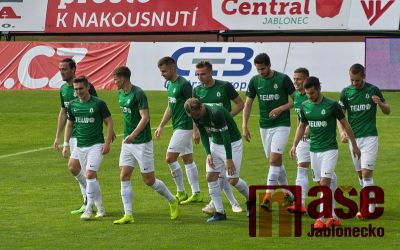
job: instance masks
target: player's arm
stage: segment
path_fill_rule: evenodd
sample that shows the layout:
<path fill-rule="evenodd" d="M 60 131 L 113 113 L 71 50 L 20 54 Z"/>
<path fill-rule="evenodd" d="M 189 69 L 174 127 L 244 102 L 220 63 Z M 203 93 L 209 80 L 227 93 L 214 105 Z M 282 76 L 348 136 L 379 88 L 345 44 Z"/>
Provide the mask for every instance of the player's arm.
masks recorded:
<path fill-rule="evenodd" d="M 245 103 L 243 111 L 242 127 L 243 133 L 243 137 L 244 137 L 246 141 L 250 142 L 251 137 L 250 133 L 248 129 L 248 122 L 250 117 L 252 106 L 254 99 L 255 98 L 247 97 Z"/>
<path fill-rule="evenodd" d="M 346 94 L 346 89 L 343 89 L 340 95 L 339 102 L 338 102 L 344 115 L 346 115 L 347 107 L 348 109 L 348 104 Z M 348 143 L 348 135 L 345 130 L 342 124 L 337 119 L 337 125 L 340 137 L 342 143 Z"/>
<path fill-rule="evenodd" d="M 382 101 L 382 98 L 378 95 L 374 95 L 373 97 L 372 95 L 372 100 L 379 106 L 381 110 L 384 114 L 389 115 L 391 110 L 390 109 L 390 105 L 384 101 Z"/>
<path fill-rule="evenodd" d="M 225 149 L 226 157 L 225 167 L 228 172 L 229 175 L 233 175 L 235 172 L 235 167 L 232 158 L 232 147 L 231 143 L 232 143 L 229 131 L 227 124 L 227 120 L 230 115 L 230 114 L 224 109 L 215 113 L 213 118 L 213 122 L 215 125 L 215 129 L 217 129 L 221 135 Z"/>
<path fill-rule="evenodd" d="M 234 99 L 233 100 L 233 101 L 235 104 L 230 113 L 231 113 L 232 116 L 236 116 L 239 113 L 244 109 L 244 103 L 241 97 L 239 95 Z"/>
<path fill-rule="evenodd" d="M 60 111 L 58 117 L 56 134 L 55 139 L 53 144 L 53 148 L 57 150 L 59 150 L 59 143 L 61 135 L 66 123 L 67 117 L 67 113 L 66 108 L 62 107 L 61 106 Z"/>
<path fill-rule="evenodd" d="M 305 136 L 304 135 L 307 125 L 306 123 L 300 122 L 296 129 L 296 131 L 295 136 L 293 141 L 292 146 L 289 153 L 291 158 L 294 159 L 294 158 L 296 154 L 296 148 L 301 139 Z"/>
<path fill-rule="evenodd" d="M 164 113 L 161 121 L 158 127 L 155 132 L 155 138 L 158 139 L 159 139 L 163 130 L 163 129 L 168 122 L 171 118 L 171 114 L 169 105 L 169 101 L 168 103 Z"/>
<path fill-rule="evenodd" d="M 110 150 L 110 145 L 113 140 L 114 142 L 115 136 L 114 127 L 112 117 L 110 116 L 103 120 L 107 127 L 107 135 L 104 145 L 103 143 L 102 153 L 103 155 L 107 154 Z"/>
<path fill-rule="evenodd" d="M 67 158 L 68 156 L 69 147 L 69 143 L 71 136 L 73 125 L 73 121 L 68 119 L 66 123 L 65 129 L 63 149 L 62 154 L 64 158 Z"/>
<path fill-rule="evenodd" d="M 357 158 L 358 159 L 360 159 L 361 155 L 360 149 L 358 147 L 356 142 L 355 137 L 350 125 L 346 119 L 347 118 L 343 118 L 339 120 L 339 121 L 347 135 L 349 140 L 351 141 L 352 149 L 353 156 Z"/>
<path fill-rule="evenodd" d="M 287 101 L 289 102 L 276 108 L 270 111 L 269 116 L 271 119 L 274 119 L 280 116 L 281 113 L 287 110 L 289 110 L 293 108 L 294 106 L 293 98 L 293 94 L 290 94 L 291 97 L 292 98 Z"/>
<path fill-rule="evenodd" d="M 136 137 L 138 135 L 143 131 L 149 121 L 149 110 L 147 109 L 140 109 L 139 111 L 141 118 L 137 126 L 132 132 L 132 133 L 125 138 L 124 143 L 131 143 Z"/>

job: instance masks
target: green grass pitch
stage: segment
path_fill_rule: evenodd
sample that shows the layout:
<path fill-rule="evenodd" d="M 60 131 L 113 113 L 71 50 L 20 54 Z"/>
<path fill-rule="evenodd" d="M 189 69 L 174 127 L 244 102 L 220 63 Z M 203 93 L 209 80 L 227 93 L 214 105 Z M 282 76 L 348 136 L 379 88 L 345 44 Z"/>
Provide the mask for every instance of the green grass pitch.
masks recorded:
<path fill-rule="evenodd" d="M 383 247 L 387 249 L 398 249 L 396 241 L 400 235 L 398 207 L 400 203 L 398 188 L 399 178 L 397 155 L 400 151 L 398 132 L 400 125 L 400 93 L 383 93 L 391 106 L 392 112 L 388 117 L 379 111 L 377 121 L 379 132 L 379 151 L 376 171 L 374 176 L 375 184 L 383 188 L 385 192 L 384 214 L 380 219 L 369 221 L 359 221 L 355 219 L 342 220 L 345 226 L 359 227 L 371 224 L 376 227 L 384 227 L 384 238 L 311 238 L 306 235 L 314 221 L 307 216 L 303 217 L 303 234 L 302 238 L 284 237 L 262 237 L 252 238 L 248 236 L 248 220 L 244 214 L 233 214 L 225 197 L 224 202 L 228 217 L 227 221 L 211 224 L 205 223 L 206 217 L 200 212 L 205 203 L 181 206 L 179 219 L 173 222 L 169 218 L 169 208 L 165 200 L 142 182 L 138 168 L 134 172 L 132 179 L 135 224 L 117 226 L 112 224 L 113 220 L 119 218 L 123 213 L 120 191 L 118 160 L 121 140 L 121 135 L 113 144 L 110 152 L 103 160 L 99 177 L 104 203 L 108 216 L 100 221 L 83 222 L 76 216 L 69 215 L 69 211 L 81 206 L 81 197 L 78 185 L 67 169 L 67 162 L 61 155 L 50 148 L 54 138 L 59 107 L 58 91 L 0 91 L 0 249 L 153 249 L 308 249 L 331 248 L 354 249 Z M 250 121 L 251 143 L 244 142 L 244 153 L 241 176 L 249 184 L 265 184 L 268 164 L 263 152 L 258 130 L 258 111 L 255 103 Z M 164 159 L 172 129 L 168 127 L 164 131 L 162 139 L 154 142 L 156 176 L 165 182 L 174 194 L 176 188 Z M 338 177 L 338 185 L 352 185 L 359 190 L 358 183 L 350 158 L 347 144 L 340 144 L 339 160 L 336 169 Z M 152 129 L 156 127 L 160 121 L 167 101 L 165 92 L 154 92 L 148 91 Z M 121 114 L 117 102 L 117 93 L 110 91 L 99 91 L 99 95 L 108 105 L 114 121 L 116 134 L 122 134 Z M 196 145 L 194 155 L 199 170 L 201 190 L 208 203 L 208 190 L 205 178 L 205 157 L 203 147 Z M 293 126 L 284 158 L 290 184 L 294 184 L 296 176 L 296 163 L 288 157 L 288 150 L 294 134 Z M 243 197 L 234 189 L 237 198 L 245 209 Z M 329 93 L 328 96 L 337 99 L 338 93 Z M 191 190 L 185 176 L 185 189 Z M 296 124 L 294 112 L 292 112 L 292 124 Z M 241 128 L 241 114 L 236 119 Z"/>

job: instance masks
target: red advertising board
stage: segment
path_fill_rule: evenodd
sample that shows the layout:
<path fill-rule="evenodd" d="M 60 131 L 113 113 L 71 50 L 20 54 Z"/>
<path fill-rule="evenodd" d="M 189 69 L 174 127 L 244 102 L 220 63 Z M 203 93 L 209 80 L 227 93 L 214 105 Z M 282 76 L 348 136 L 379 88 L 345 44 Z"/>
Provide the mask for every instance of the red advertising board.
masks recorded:
<path fill-rule="evenodd" d="M 77 64 L 77 70 L 76 75 L 86 75 L 97 89 L 114 89 L 113 81 L 111 73 L 115 67 L 126 64 L 130 46 L 129 42 L 113 43 L 50 43 L 28 42 L 17 42 L 9 43 L 5 42 L 0 44 L 0 52 L 1 56 L 0 65 L 0 90 L 9 89 L 52 89 L 59 88 L 63 82 L 59 73 L 58 68 L 59 61 L 66 57 L 73 58 Z"/>
<path fill-rule="evenodd" d="M 212 18 L 211 0 L 194 1 L 190 0 L 104 0 L 100 1 L 90 0 L 55 0 L 49 2 L 46 23 L 46 28 L 45 32 L 55 33 L 76 32 L 127 32 L 188 31 L 211 30 L 222 30 L 227 29 Z"/>

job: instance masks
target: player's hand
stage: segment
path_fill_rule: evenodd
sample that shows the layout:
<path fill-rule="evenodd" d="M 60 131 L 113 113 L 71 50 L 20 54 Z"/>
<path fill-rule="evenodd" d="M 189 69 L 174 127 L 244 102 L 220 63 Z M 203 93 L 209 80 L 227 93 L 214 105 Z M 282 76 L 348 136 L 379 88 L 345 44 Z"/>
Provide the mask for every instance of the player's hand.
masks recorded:
<path fill-rule="evenodd" d="M 135 137 L 132 136 L 131 135 L 127 136 L 124 140 L 123 143 L 128 144 L 129 144 L 133 141 Z"/>
<path fill-rule="evenodd" d="M 111 142 L 114 142 L 117 136 L 116 135 L 115 131 L 113 131 L 112 134 L 111 138 Z"/>
<path fill-rule="evenodd" d="M 251 138 L 250 132 L 249 131 L 247 127 L 243 127 L 243 136 L 247 142 L 250 142 Z"/>
<path fill-rule="evenodd" d="M 276 108 L 272 110 L 269 114 L 269 118 L 272 119 L 276 119 L 281 113 L 282 112 L 280 108 Z"/>
<path fill-rule="evenodd" d="M 340 134 L 341 142 L 344 143 L 348 143 L 348 140 L 349 138 L 346 132 L 347 131 L 342 131 Z"/>
<path fill-rule="evenodd" d="M 195 143 L 195 144 L 199 144 L 200 140 L 200 134 L 198 130 L 196 129 L 193 130 L 193 134 L 192 136 Z"/>
<path fill-rule="evenodd" d="M 110 144 L 108 143 L 104 143 L 102 147 L 102 154 L 104 155 L 108 153 L 109 153 L 110 149 Z"/>
<path fill-rule="evenodd" d="M 63 146 L 62 154 L 65 159 L 67 159 L 69 154 L 69 146 L 65 146 L 64 148 Z"/>
<path fill-rule="evenodd" d="M 157 140 L 160 139 L 163 128 L 159 126 L 155 131 L 154 135 Z"/>
<path fill-rule="evenodd" d="M 290 150 L 289 153 L 289 154 L 292 160 L 293 158 L 294 160 L 294 158 L 296 154 L 296 147 L 293 146 L 295 145 L 293 145 Z"/>
<path fill-rule="evenodd" d="M 55 140 L 53 144 L 53 149 L 59 151 L 60 150 L 59 143 L 59 138 L 55 138 Z"/>
<path fill-rule="evenodd" d="M 236 170 L 234 164 L 233 160 L 231 159 L 227 159 L 225 163 L 225 167 L 228 172 L 229 173 L 227 174 L 231 176 L 234 175 Z"/>
<path fill-rule="evenodd" d="M 374 101 L 374 103 L 378 104 L 382 103 L 382 101 L 379 96 L 374 95 L 370 98 Z"/>
<path fill-rule="evenodd" d="M 352 145 L 352 152 L 354 157 L 359 160 L 361 156 L 361 152 L 357 145 Z"/>
<path fill-rule="evenodd" d="M 208 167 L 214 168 L 215 167 L 213 161 L 212 155 L 208 154 L 210 155 L 207 155 L 207 164 L 210 166 Z"/>

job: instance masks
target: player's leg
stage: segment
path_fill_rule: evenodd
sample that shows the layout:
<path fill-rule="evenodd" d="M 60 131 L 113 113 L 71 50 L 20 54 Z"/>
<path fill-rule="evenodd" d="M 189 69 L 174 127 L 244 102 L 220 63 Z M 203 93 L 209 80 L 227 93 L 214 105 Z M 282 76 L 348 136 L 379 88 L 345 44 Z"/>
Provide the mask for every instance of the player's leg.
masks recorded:
<path fill-rule="evenodd" d="M 80 189 L 83 199 L 83 204 L 80 208 L 76 210 L 73 210 L 69 213 L 76 215 L 82 214 L 85 210 L 86 206 L 86 187 L 87 183 L 86 182 L 85 171 L 84 167 L 82 168 L 79 162 L 77 151 L 77 139 L 75 138 L 71 138 L 69 144 L 70 142 L 70 153 L 71 153 L 68 165 L 69 170 L 77 181 L 78 181 Z"/>
<path fill-rule="evenodd" d="M 331 191 L 332 201 L 332 207 L 328 209 L 330 209 L 330 214 L 329 218 L 324 218 L 326 219 L 325 223 L 326 227 L 331 227 L 332 225 L 339 226 L 341 225 L 341 221 L 339 219 L 336 215 L 334 209 L 335 209 L 335 205 L 334 192 L 336 191 L 337 183 L 337 178 L 335 172 L 336 165 L 338 157 L 338 150 L 330 150 L 325 152 L 320 153 L 321 163 L 321 176 L 320 185 L 323 186 L 329 187 Z"/>
<path fill-rule="evenodd" d="M 370 137 L 362 138 L 357 140 L 361 153 L 361 168 L 363 183 L 363 188 L 371 186 L 374 186 L 373 172 L 375 168 L 377 155 L 378 151 L 378 136 L 372 136 Z M 370 204 L 368 209 L 370 213 L 374 213 L 377 204 Z M 366 217 L 359 212 L 357 215 L 358 218 L 363 219 Z M 376 194 L 372 192 L 368 194 L 370 198 L 374 198 Z"/>
<path fill-rule="evenodd" d="M 179 202 L 178 198 L 174 196 L 166 186 L 163 181 L 160 180 L 155 177 L 154 159 L 153 148 L 153 143 L 151 140 L 150 142 L 144 143 L 136 146 L 140 147 L 140 150 L 135 150 L 134 155 L 137 160 L 140 167 L 142 177 L 145 184 L 150 187 L 162 196 L 169 202 L 171 219 L 173 220 L 177 218 L 179 214 L 178 206 Z"/>
<path fill-rule="evenodd" d="M 188 154 L 182 155 L 181 157 L 185 165 L 186 170 L 186 174 L 192 191 L 192 195 L 185 200 L 180 203 L 182 204 L 188 204 L 192 202 L 201 202 L 203 199 L 201 195 L 200 190 L 198 172 L 197 166 L 193 160 L 193 156 L 191 152 Z"/>
<path fill-rule="evenodd" d="M 216 149 L 216 147 L 221 146 L 215 144 L 211 142 L 210 148 L 212 153 L 213 160 L 214 166 L 212 167 L 207 164 L 206 163 L 207 181 L 210 195 L 216 211 L 213 216 L 208 219 L 207 222 L 213 222 L 221 220 L 226 220 L 226 213 L 225 213 L 222 201 L 220 184 L 218 180 L 219 174 L 225 167 L 225 163 L 223 159 Z"/>
<path fill-rule="evenodd" d="M 307 192 L 308 192 L 309 187 L 308 174 L 308 170 L 310 166 L 310 146 L 308 141 L 301 140 L 296 149 L 296 153 L 297 163 L 298 164 L 297 168 L 296 185 L 301 187 L 301 206 L 300 211 L 296 211 L 295 207 L 296 207 L 294 203 L 293 205 L 288 207 L 288 211 L 291 212 L 297 212 L 306 213 L 305 201 Z"/>
<path fill-rule="evenodd" d="M 236 188 L 245 198 L 246 200 L 246 204 L 248 204 L 249 198 L 249 189 L 247 184 L 240 176 L 241 165 L 242 161 L 243 149 L 242 139 L 237 141 L 232 143 L 232 159 L 234 163 L 235 167 L 235 173 L 232 175 L 226 174 L 230 184 Z M 224 152 L 225 154 L 225 149 Z"/>
<path fill-rule="evenodd" d="M 132 153 L 133 150 L 135 150 L 133 144 L 128 144 L 122 143 L 119 161 L 120 170 L 121 192 L 120 191 L 123 204 L 124 210 L 124 215 L 121 219 L 113 221 L 114 224 L 128 224 L 134 222 L 133 213 L 132 203 L 133 199 L 133 194 L 131 182 L 131 176 L 135 166 L 138 164 Z"/>
<path fill-rule="evenodd" d="M 89 200 L 93 200 L 90 203 L 95 205 L 97 209 L 96 216 L 94 217 L 99 218 L 104 217 L 106 213 L 103 205 L 102 198 L 101 189 L 99 183 L 97 179 L 97 173 L 100 169 L 100 166 L 103 158 L 102 149 L 103 144 L 95 144 L 87 149 L 87 163 L 86 165 L 87 187 L 88 207 L 89 205 Z M 87 207 L 85 213 L 80 217 L 83 219 L 89 219 L 85 215 L 86 212 L 89 211 Z M 90 220 L 90 215 L 89 218 Z"/>
<path fill-rule="evenodd" d="M 359 184 L 361 188 L 364 186 L 362 175 L 361 166 L 361 159 L 356 158 L 352 153 L 352 145 L 350 141 L 349 142 L 349 149 L 353 164 L 355 168 L 356 173 L 357 172 Z M 361 140 L 358 138 L 356 138 L 357 145 L 360 149 L 361 151 L 361 144 L 360 146 Z M 363 157 L 363 155 L 360 156 Z"/>
<path fill-rule="evenodd" d="M 170 169 L 173 178 L 177 188 L 177 192 L 176 197 L 178 197 L 179 201 L 182 201 L 187 199 L 188 197 L 184 187 L 183 176 L 182 168 L 177 160 L 182 150 L 181 148 L 180 141 L 181 139 L 178 132 L 183 130 L 177 130 L 175 131 L 174 131 L 169 143 L 166 155 L 166 161 Z"/>

